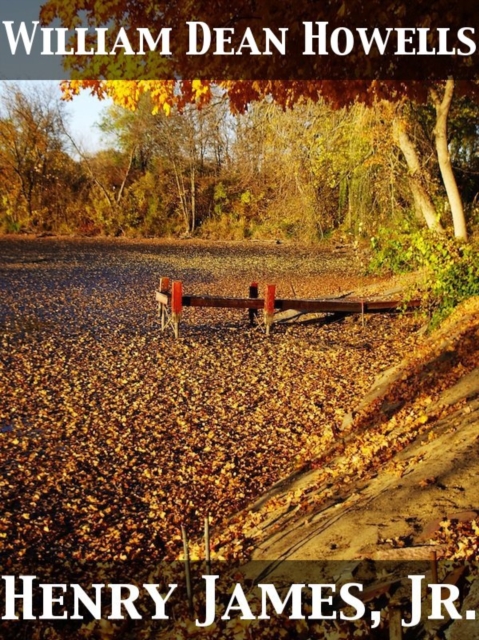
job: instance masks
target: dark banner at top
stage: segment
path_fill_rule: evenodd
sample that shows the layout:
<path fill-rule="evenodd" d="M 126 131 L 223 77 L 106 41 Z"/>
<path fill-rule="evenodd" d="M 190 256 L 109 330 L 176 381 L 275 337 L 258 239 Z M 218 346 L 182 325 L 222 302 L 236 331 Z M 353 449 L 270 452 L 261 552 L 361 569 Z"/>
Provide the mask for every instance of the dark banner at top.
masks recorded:
<path fill-rule="evenodd" d="M 112 4 L 108 2 L 49 0 L 42 5 L 32 0 L 23 0 L 14 4 L 2 1 L 0 28 L 0 78 L 14 80 L 32 79 L 143 80 L 169 79 L 258 80 L 434 80 L 452 76 L 458 79 L 475 79 L 479 65 L 479 8 L 475 2 L 443 0 L 426 3 L 412 3 L 347 0 L 299 0 L 295 3 L 243 0 L 234 4 L 221 0 L 214 3 L 201 0 L 192 4 L 178 1 L 126 0 Z"/>

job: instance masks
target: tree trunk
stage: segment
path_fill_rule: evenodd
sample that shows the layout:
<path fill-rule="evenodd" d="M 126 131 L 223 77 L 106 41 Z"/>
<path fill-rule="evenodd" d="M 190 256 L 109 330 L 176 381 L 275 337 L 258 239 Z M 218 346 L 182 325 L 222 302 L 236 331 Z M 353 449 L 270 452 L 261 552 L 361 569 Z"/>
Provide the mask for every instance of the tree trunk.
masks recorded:
<path fill-rule="evenodd" d="M 191 232 L 194 233 L 196 225 L 196 209 L 195 176 L 195 169 L 194 165 L 191 169 L 190 178 L 191 200 Z"/>
<path fill-rule="evenodd" d="M 431 91 L 436 111 L 436 125 L 434 131 L 438 160 L 441 173 L 451 210 L 455 236 L 462 239 L 467 240 L 467 232 L 464 211 L 462 201 L 452 168 L 447 138 L 447 120 L 454 90 L 454 80 L 450 77 L 446 83 L 444 93 L 441 101 L 436 91 Z"/>
<path fill-rule="evenodd" d="M 133 162 L 134 156 L 136 151 L 136 147 L 134 145 L 131 149 L 129 159 L 128 165 L 121 185 L 117 195 L 116 202 L 119 206 L 125 188 L 128 177 L 130 173 Z"/>
<path fill-rule="evenodd" d="M 188 206 L 186 201 L 184 185 L 182 176 L 175 161 L 173 159 L 173 164 L 175 179 L 176 181 L 181 211 L 182 211 L 185 224 L 185 233 L 188 234 L 190 233 L 190 223 L 188 211 Z"/>
<path fill-rule="evenodd" d="M 415 206 L 418 212 L 420 212 L 424 218 L 429 229 L 442 233 L 444 231 L 440 223 L 434 206 L 429 194 L 423 184 L 422 175 L 423 173 L 416 150 L 413 143 L 407 134 L 406 123 L 400 119 L 395 119 L 393 127 L 393 131 L 395 139 L 405 158 L 409 171 L 409 182 L 413 197 Z"/>

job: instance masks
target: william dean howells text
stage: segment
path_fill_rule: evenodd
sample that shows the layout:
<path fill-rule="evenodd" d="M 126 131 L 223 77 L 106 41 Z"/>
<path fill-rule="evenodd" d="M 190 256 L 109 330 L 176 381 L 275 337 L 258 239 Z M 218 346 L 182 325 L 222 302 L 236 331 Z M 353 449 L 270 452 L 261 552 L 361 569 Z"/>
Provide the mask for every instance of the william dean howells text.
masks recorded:
<path fill-rule="evenodd" d="M 107 27 L 79 27 L 70 30 L 62 27 L 40 27 L 39 21 L 17 22 L 5 20 L 1 23 L 12 57 L 17 54 L 32 55 L 34 45 L 41 47 L 39 56 L 114 56 L 118 54 L 129 56 L 143 56 L 154 51 L 161 56 L 175 55 L 175 43 L 183 51 L 186 46 L 186 56 L 199 56 L 210 54 L 217 56 L 255 56 L 288 55 L 287 42 L 289 27 L 273 29 L 267 27 L 257 30 L 247 27 L 241 30 L 230 27 L 211 27 L 204 21 L 189 21 L 184 24 L 187 29 L 187 42 L 177 43 L 172 28 L 165 27 L 153 32 L 147 27 L 139 27 L 129 34 L 123 26 L 113 33 Z M 359 51 L 366 55 L 421 56 L 471 56 L 476 52 L 475 29 L 467 25 L 456 30 L 445 27 L 433 30 L 427 27 L 393 27 L 381 28 L 355 27 L 331 27 L 327 21 L 303 22 L 303 56 L 347 56 Z M 437 44 L 431 45 L 431 36 Z"/>

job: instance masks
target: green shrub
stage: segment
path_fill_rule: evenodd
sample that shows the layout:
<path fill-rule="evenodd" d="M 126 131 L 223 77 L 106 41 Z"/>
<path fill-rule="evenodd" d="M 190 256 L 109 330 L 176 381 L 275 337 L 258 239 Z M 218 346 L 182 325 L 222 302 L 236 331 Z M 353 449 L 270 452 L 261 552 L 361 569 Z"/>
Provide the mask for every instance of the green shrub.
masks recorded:
<path fill-rule="evenodd" d="M 425 274 L 425 280 L 421 288 L 424 307 L 431 316 L 431 323 L 434 327 L 444 318 L 463 300 L 479 294 L 479 252 L 475 246 L 456 239 L 430 232 L 398 233 L 384 231 L 372 239 L 373 258 L 370 265 L 371 271 L 386 270 L 397 273 L 423 269 Z"/>

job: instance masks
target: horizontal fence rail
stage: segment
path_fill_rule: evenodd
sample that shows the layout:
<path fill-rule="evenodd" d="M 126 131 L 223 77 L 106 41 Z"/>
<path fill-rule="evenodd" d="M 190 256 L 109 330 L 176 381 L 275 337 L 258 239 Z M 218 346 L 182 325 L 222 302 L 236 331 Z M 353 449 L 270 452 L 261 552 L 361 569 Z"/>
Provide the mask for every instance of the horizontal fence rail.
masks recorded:
<path fill-rule="evenodd" d="M 249 290 L 250 297 L 244 298 L 201 295 L 182 295 L 182 283 L 178 281 L 172 282 L 171 293 L 169 289 L 170 282 L 168 278 L 161 278 L 159 291 L 154 292 L 158 303 L 163 328 L 173 323 L 174 334 L 178 337 L 178 327 L 183 307 L 241 309 L 250 311 L 249 317 L 251 325 L 257 317 L 257 310 L 263 310 L 265 328 L 267 335 L 273 322 L 273 312 L 279 312 L 289 310 L 308 313 L 319 313 L 334 314 L 339 317 L 355 314 L 392 313 L 401 310 L 410 310 L 418 308 L 420 304 L 419 300 L 402 301 L 398 300 L 372 300 L 336 298 L 309 299 L 275 298 L 275 285 L 266 285 L 266 298 L 258 298 L 258 283 L 251 283 Z M 168 315 L 171 321 L 165 322 Z"/>
<path fill-rule="evenodd" d="M 405 304 L 401 301 L 370 301 L 335 299 L 276 299 L 274 303 L 274 309 L 278 311 L 293 309 L 300 311 L 321 312 L 358 313 L 368 313 L 393 311 L 404 308 Z M 246 298 L 183 295 L 183 307 L 233 308 L 240 309 L 264 309 L 264 299 L 259 298 L 255 299 Z M 412 301 L 407 304 L 407 308 L 419 307 L 419 301 Z"/>

